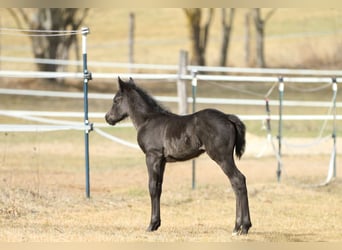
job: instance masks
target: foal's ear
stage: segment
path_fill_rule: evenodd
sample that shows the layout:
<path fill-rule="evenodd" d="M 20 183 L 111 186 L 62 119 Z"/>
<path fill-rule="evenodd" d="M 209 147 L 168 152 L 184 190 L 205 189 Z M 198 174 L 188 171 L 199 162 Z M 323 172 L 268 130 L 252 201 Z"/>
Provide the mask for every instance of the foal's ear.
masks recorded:
<path fill-rule="evenodd" d="M 118 80 L 119 88 L 122 92 L 125 86 L 125 82 L 118 76 Z"/>
<path fill-rule="evenodd" d="M 135 86 L 134 80 L 130 77 L 129 82 L 127 82 L 123 81 L 119 76 L 118 79 L 119 87 L 120 91 L 128 90 L 127 91 L 131 90 L 133 86 Z"/>
<path fill-rule="evenodd" d="M 129 78 L 129 83 L 130 83 L 134 85 L 135 85 L 135 83 L 132 77 Z"/>

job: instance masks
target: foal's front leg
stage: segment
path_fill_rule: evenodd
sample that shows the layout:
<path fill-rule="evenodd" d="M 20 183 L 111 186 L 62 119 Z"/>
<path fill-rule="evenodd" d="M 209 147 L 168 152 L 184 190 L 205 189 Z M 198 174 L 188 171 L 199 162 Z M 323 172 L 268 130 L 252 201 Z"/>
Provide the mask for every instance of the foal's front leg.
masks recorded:
<path fill-rule="evenodd" d="M 149 191 L 151 199 L 151 219 L 150 224 L 147 229 L 147 231 L 153 231 L 157 230 L 161 223 L 160 214 L 160 198 L 162 191 L 163 176 L 166 162 L 165 163 L 165 159 L 157 154 L 149 153 L 151 154 L 146 154 L 146 162 L 148 170 L 149 180 Z"/>

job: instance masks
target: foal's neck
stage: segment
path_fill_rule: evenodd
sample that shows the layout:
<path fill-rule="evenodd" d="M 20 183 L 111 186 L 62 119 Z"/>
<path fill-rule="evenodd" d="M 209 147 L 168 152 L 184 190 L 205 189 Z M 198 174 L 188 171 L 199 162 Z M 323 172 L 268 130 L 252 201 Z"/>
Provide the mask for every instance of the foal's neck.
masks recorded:
<path fill-rule="evenodd" d="M 137 129 L 142 125 L 144 124 L 154 116 L 160 114 L 165 114 L 170 113 L 165 109 L 155 100 L 145 92 L 141 89 L 137 88 L 135 93 L 130 96 L 129 101 L 129 115 L 136 129 Z"/>
<path fill-rule="evenodd" d="M 154 115 L 158 113 L 158 111 L 153 109 L 154 108 L 150 107 L 145 103 L 136 103 L 132 102 L 129 109 L 129 116 L 132 121 L 132 122 L 137 130 L 144 124 Z"/>

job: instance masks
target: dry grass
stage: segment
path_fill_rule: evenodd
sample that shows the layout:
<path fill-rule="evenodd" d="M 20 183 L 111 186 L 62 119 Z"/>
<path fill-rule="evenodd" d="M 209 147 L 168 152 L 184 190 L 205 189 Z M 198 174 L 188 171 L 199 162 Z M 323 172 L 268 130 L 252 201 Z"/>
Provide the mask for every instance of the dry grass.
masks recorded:
<path fill-rule="evenodd" d="M 197 190 L 191 190 L 191 167 L 189 162 L 183 163 L 169 164 L 165 174 L 164 191 L 162 197 L 162 225 L 158 232 L 150 233 L 144 232 L 149 220 L 150 206 L 147 184 L 147 174 L 142 153 L 122 147 L 104 140 L 93 133 L 91 139 L 91 200 L 84 198 L 84 179 L 82 135 L 70 133 L 68 137 L 58 134 L 53 135 L 41 134 L 33 142 L 31 134 L 26 142 L 21 135 L 1 135 L 0 190 L 0 241 L 201 241 L 257 241 L 276 242 L 299 241 L 337 241 L 341 239 L 342 226 L 340 208 L 342 200 L 341 183 L 339 179 L 328 186 L 316 188 L 306 186 L 302 184 L 316 184 L 325 179 L 329 155 L 285 156 L 284 165 L 286 170 L 281 184 L 277 184 L 275 177 L 276 162 L 273 157 L 267 156 L 257 160 L 250 151 L 238 164 L 241 170 L 247 177 L 253 226 L 248 237 L 231 237 L 235 213 L 235 200 L 234 195 L 226 178 L 218 167 L 207 157 L 200 157 L 197 162 Z M 50 137 L 59 138 L 54 142 L 48 141 Z"/>

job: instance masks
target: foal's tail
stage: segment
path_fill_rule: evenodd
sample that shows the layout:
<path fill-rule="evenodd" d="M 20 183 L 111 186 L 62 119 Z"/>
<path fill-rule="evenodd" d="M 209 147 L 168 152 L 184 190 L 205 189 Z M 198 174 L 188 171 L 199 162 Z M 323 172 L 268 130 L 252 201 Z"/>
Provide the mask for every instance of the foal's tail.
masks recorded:
<path fill-rule="evenodd" d="M 245 136 L 246 128 L 244 124 L 237 116 L 233 115 L 228 115 L 228 119 L 233 123 L 236 131 L 235 144 L 235 155 L 240 159 L 243 154 L 245 150 L 245 143 L 246 145 Z"/>

